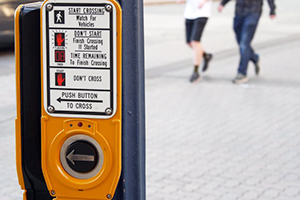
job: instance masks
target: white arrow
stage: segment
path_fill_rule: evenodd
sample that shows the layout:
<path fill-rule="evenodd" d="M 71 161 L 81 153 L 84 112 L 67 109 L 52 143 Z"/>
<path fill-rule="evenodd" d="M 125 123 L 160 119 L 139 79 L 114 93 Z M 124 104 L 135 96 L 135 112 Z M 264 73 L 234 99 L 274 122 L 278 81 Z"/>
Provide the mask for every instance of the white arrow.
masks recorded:
<path fill-rule="evenodd" d="M 67 158 L 74 166 L 75 164 L 74 160 L 75 161 L 82 161 L 93 162 L 95 160 L 95 156 L 88 155 L 84 155 L 74 154 L 75 150 L 71 151 L 67 156 Z"/>

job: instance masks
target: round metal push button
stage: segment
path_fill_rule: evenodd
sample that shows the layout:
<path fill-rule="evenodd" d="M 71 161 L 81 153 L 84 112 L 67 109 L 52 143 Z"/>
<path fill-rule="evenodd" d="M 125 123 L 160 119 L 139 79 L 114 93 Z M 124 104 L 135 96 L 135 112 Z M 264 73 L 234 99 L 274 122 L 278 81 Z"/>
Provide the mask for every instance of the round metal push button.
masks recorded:
<path fill-rule="evenodd" d="M 102 168 L 103 162 L 103 152 L 101 147 L 96 140 L 88 136 L 84 135 L 76 135 L 67 139 L 63 145 L 61 149 L 60 156 L 61 163 L 66 172 L 72 176 L 79 179 L 86 179 L 91 178 L 98 174 Z"/>
<path fill-rule="evenodd" d="M 67 162 L 71 169 L 72 169 L 77 172 L 82 173 L 87 173 L 92 171 L 96 166 L 97 165 L 99 156 L 96 149 L 93 144 L 90 143 L 85 141 L 77 141 L 73 143 L 69 146 L 69 147 L 66 154 Z"/>

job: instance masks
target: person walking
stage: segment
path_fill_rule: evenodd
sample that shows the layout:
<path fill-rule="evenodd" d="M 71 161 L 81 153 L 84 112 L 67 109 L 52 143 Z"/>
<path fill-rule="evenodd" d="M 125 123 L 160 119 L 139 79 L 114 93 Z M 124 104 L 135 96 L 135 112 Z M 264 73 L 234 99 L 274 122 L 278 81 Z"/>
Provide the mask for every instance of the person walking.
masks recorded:
<path fill-rule="evenodd" d="M 188 46 L 192 48 L 193 52 L 193 58 L 194 70 L 190 79 L 192 83 L 201 81 L 201 77 L 198 69 L 201 63 L 203 57 L 203 65 L 202 70 L 203 72 L 207 70 L 210 62 L 212 58 L 212 54 L 206 53 L 202 47 L 201 40 L 202 34 L 209 17 L 211 16 L 212 6 L 212 0 L 186 0 L 186 5 L 184 13 L 186 33 L 186 41 Z M 185 2 L 185 0 L 179 0 L 179 4 Z"/>
<path fill-rule="evenodd" d="M 62 16 L 60 11 L 56 16 L 56 20 L 57 18 L 56 23 L 61 23 L 62 21 Z"/>
<path fill-rule="evenodd" d="M 259 55 L 255 53 L 255 52 L 251 46 L 251 43 L 254 37 L 260 17 L 262 12 L 263 0 L 236 0 L 236 6 L 234 22 L 234 28 L 236 39 L 240 49 L 240 61 L 237 75 L 233 81 L 236 84 L 240 84 L 248 82 L 249 80 L 247 77 L 247 70 L 249 61 L 253 62 L 255 66 L 255 71 L 256 75 L 259 75 L 260 67 L 259 63 L 260 59 Z M 271 19 L 274 19 L 276 17 L 275 10 L 276 8 L 274 0 L 268 0 L 269 5 L 271 10 L 270 15 Z M 224 7 L 224 6 L 231 0 L 222 0 L 218 9 L 221 13 Z"/>

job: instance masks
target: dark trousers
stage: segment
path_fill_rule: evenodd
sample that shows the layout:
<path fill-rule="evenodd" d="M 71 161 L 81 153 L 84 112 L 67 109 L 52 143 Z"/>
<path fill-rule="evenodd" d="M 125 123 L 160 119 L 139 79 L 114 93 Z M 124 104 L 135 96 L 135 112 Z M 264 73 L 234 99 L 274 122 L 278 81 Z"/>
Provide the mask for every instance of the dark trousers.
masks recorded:
<path fill-rule="evenodd" d="M 248 64 L 250 60 L 254 62 L 255 63 L 257 63 L 260 57 L 256 54 L 251 46 L 252 39 L 253 39 L 255 34 L 260 17 L 260 14 L 253 13 L 251 14 L 240 16 L 235 16 L 234 21 L 234 29 L 236 36 L 237 41 L 240 49 L 240 61 L 238 71 L 240 73 L 247 75 L 247 72 Z"/>

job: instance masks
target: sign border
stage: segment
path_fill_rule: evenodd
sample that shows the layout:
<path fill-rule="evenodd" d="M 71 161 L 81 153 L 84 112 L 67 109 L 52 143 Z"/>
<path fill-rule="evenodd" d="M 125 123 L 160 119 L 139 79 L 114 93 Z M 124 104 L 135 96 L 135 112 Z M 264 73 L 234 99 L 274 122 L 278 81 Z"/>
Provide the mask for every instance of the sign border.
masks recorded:
<path fill-rule="evenodd" d="M 110 22 L 110 35 L 109 33 L 110 41 L 110 79 L 110 101 L 111 107 L 113 111 L 111 115 L 108 115 L 104 112 L 98 112 L 90 111 L 92 112 L 84 111 L 68 111 L 60 110 L 53 113 L 49 113 L 47 108 L 50 106 L 50 69 L 49 34 L 49 30 L 52 30 L 49 26 L 49 13 L 46 9 L 45 5 L 42 10 L 43 14 L 42 25 L 43 26 L 42 33 L 43 56 L 43 60 L 44 94 L 44 108 L 47 113 L 51 116 L 56 117 L 64 117 L 85 118 L 89 118 L 108 119 L 114 116 L 116 112 L 117 108 L 116 100 L 117 96 L 116 92 L 117 88 L 117 79 L 116 81 L 117 73 L 117 64 L 116 55 L 117 51 L 116 40 L 117 33 L 116 32 L 116 15 L 116 8 L 111 2 L 107 1 L 99 1 L 99 3 L 91 2 L 80 3 L 80 0 L 78 0 L 73 3 L 68 1 L 62 2 L 52 1 L 48 1 L 47 4 L 51 3 L 54 8 L 58 6 L 75 6 L 104 7 L 108 4 L 112 6 L 112 10 L 109 14 Z M 92 67 L 67 67 L 53 66 L 53 68 L 63 68 L 70 69 L 74 68 L 83 69 L 88 69 Z M 63 28 L 60 27 L 52 29 L 74 29 L 72 28 Z M 87 30 L 91 30 L 93 29 L 87 28 L 81 28 Z M 100 30 L 96 28 L 92 28 L 95 30 Z M 85 89 L 77 89 L 83 91 Z M 96 67 L 91 69 L 98 69 Z M 87 91 L 91 91 L 88 88 Z M 100 69 L 105 69 L 104 67 Z"/>

